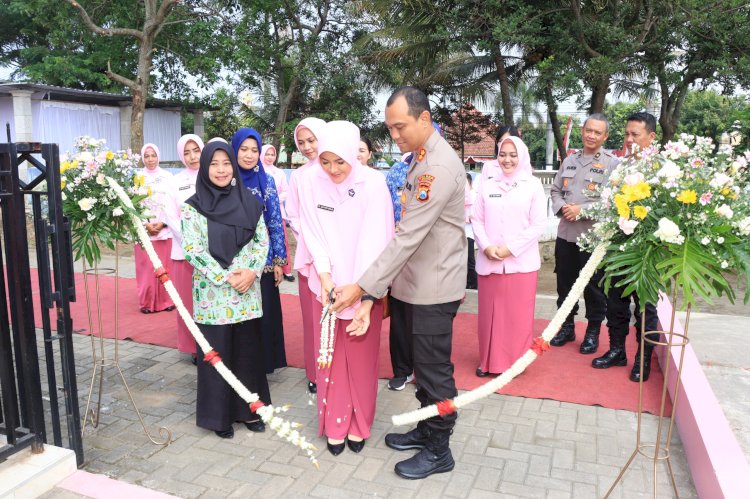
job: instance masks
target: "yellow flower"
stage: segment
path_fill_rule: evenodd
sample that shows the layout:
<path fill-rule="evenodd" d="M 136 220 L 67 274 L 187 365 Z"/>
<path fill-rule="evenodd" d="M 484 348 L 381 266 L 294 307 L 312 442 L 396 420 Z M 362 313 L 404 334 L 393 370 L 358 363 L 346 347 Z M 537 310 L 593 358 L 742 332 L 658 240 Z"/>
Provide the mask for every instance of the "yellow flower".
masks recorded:
<path fill-rule="evenodd" d="M 729 195 L 730 191 L 730 189 L 726 187 L 722 189 L 721 189 L 720 193 L 725 196 Z"/>
<path fill-rule="evenodd" d="M 626 219 L 630 219 L 630 209 L 627 197 L 622 194 L 616 194 L 614 198 L 616 208 L 619 216 Z"/>
<path fill-rule="evenodd" d="M 695 204 L 697 201 L 697 195 L 696 191 L 688 189 L 681 192 L 676 198 L 679 201 L 685 204 Z"/>
<path fill-rule="evenodd" d="M 127 158 L 128 160 L 128 155 L 124 153 L 122 156 L 122 158 L 126 160 Z"/>
<path fill-rule="evenodd" d="M 624 184 L 621 189 L 621 194 L 619 194 L 626 202 L 630 202 L 636 200 L 634 197 L 634 186 L 629 184 Z"/>
<path fill-rule="evenodd" d="M 150 197 L 151 197 L 152 193 L 151 189 L 149 186 L 147 189 L 147 196 Z"/>
<path fill-rule="evenodd" d="M 106 159 L 109 161 L 113 159 L 114 159 L 114 153 L 111 151 L 107 151 L 106 155 Z"/>
<path fill-rule="evenodd" d="M 67 180 L 63 179 L 61 181 L 61 189 L 64 189 L 66 185 L 66 181 Z"/>
<path fill-rule="evenodd" d="M 645 199 L 651 196 L 651 189 L 649 184 L 645 182 L 640 182 L 632 186 L 633 192 L 633 201 L 638 200 Z"/>
<path fill-rule="evenodd" d="M 60 173 L 64 173 L 68 170 L 74 167 L 72 163 L 68 161 L 65 161 L 61 163 L 60 168 Z"/>
<path fill-rule="evenodd" d="M 633 208 L 633 212 L 636 217 L 642 220 L 645 219 L 648 214 L 648 210 L 645 206 L 638 205 Z"/>

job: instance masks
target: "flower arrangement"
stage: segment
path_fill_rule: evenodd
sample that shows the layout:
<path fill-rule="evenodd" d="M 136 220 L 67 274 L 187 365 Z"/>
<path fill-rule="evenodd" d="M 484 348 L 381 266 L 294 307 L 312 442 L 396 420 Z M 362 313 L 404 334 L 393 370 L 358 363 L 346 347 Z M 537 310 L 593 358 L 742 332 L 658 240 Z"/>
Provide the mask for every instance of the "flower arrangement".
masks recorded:
<path fill-rule="evenodd" d="M 63 209 L 71 224 L 72 240 L 72 247 L 76 259 L 84 257 L 90 265 L 101 258 L 100 244 L 114 250 L 116 242 L 128 242 L 136 239 L 136 235 L 129 219 L 125 214 L 132 214 L 141 219 L 147 217 L 146 209 L 141 202 L 150 195 L 148 188 L 144 185 L 144 178 L 137 173 L 138 155 L 134 155 L 129 151 L 113 152 L 104 148 L 105 141 L 83 136 L 77 138 L 74 143 L 75 153 L 62 155 L 60 168 Z M 106 177 L 112 178 L 125 187 L 134 208 L 127 207 L 117 197 L 107 183 Z"/>
<path fill-rule="evenodd" d="M 725 294 L 733 302 L 736 294 L 728 279 L 728 274 L 737 272 L 747 285 L 750 275 L 750 187 L 746 174 L 750 152 L 737 156 L 729 145 L 716 146 L 711 139 L 682 134 L 679 141 L 668 143 L 661 148 L 648 148 L 621 164 L 612 174 L 608 185 L 601 190 L 601 201 L 586 210 L 585 215 L 597 221 L 591 231 L 581 237 L 578 244 L 590 251 L 601 243 L 608 243 L 608 251 L 603 261 L 605 289 L 613 285 L 623 288 L 623 294 L 636 293 L 642 303 L 657 303 L 660 290 L 668 293 L 681 290 L 684 306 L 695 304 L 698 297 L 712 304 L 712 298 Z M 750 290 L 746 290 L 744 300 L 750 299 Z"/>

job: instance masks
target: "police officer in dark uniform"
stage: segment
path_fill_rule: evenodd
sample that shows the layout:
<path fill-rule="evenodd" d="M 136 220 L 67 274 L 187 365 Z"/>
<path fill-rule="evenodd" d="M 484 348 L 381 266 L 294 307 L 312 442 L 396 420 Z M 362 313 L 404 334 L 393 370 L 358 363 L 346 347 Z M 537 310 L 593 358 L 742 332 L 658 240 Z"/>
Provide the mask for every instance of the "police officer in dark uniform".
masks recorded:
<path fill-rule="evenodd" d="M 463 164 L 449 144 L 433 129 L 428 98 L 415 87 L 401 87 L 389 98 L 385 112 L 386 123 L 392 138 L 403 152 L 414 152 L 401 198 L 402 216 L 396 236 L 356 283 L 338 287 L 334 309 L 346 308 L 366 293 L 377 298 L 384 297 L 390 283 L 394 306 L 403 307 L 400 313 L 411 336 L 411 344 L 417 388 L 416 396 L 422 407 L 457 396 L 451 358 L 453 321 L 465 292 L 467 257 L 467 243 L 464 231 L 464 210 L 465 174 Z M 386 435 L 385 444 L 396 450 L 420 449 L 419 453 L 396 464 L 395 471 L 401 477 L 419 480 L 432 474 L 451 471 L 455 465 L 449 446 L 449 440 L 457 416 L 454 411 L 419 423 L 416 428 L 404 434 L 393 433 Z M 353 330 L 368 326 L 369 316 L 357 314 L 349 327 Z"/>
<path fill-rule="evenodd" d="M 607 298 L 607 322 L 610 338 L 610 349 L 602 356 L 592 361 L 592 367 L 601 369 L 616 366 L 625 366 L 627 362 L 625 350 L 625 339 L 629 331 L 631 318 L 631 296 L 634 300 L 636 321 L 635 325 L 638 344 L 638 350 L 630 374 L 630 380 L 636 382 L 640 381 L 641 329 L 640 304 L 636 294 L 622 295 L 623 288 L 616 285 L 619 280 L 613 280 Z M 656 136 L 656 118 L 649 113 L 639 112 L 628 117 L 625 130 L 626 162 L 637 156 L 639 151 L 651 146 Z M 654 331 L 658 329 L 658 319 L 656 307 L 648 302 L 645 306 L 645 331 Z M 643 349 L 644 357 L 643 381 L 649 379 L 651 356 L 654 346 L 646 342 Z"/>
<path fill-rule="evenodd" d="M 577 238 L 593 226 L 593 220 L 580 217 L 581 209 L 598 200 L 598 189 L 603 184 L 619 161 L 614 155 L 601 148 L 608 136 L 609 122 L 603 114 L 596 113 L 589 116 L 583 124 L 582 130 L 583 150 L 564 159 L 555 179 L 550 194 L 554 213 L 560 218 L 555 248 L 555 271 L 557 276 L 558 308 L 562 305 L 591 254 L 578 248 Z M 584 297 L 588 322 L 584 338 L 580 346 L 580 353 L 591 354 L 597 351 L 601 324 L 605 318 L 607 301 L 602 287 L 598 284 L 603 272 L 597 271 L 584 289 Z M 575 340 L 574 319 L 578 309 L 577 303 L 557 333 L 549 343 L 553 346 L 560 346 Z"/>

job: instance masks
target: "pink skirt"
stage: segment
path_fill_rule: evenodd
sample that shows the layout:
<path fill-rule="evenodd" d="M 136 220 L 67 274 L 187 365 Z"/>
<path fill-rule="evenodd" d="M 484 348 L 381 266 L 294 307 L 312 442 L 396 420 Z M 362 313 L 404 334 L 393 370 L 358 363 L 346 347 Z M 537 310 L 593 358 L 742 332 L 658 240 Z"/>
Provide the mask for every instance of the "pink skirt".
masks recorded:
<path fill-rule="evenodd" d="M 303 349 L 304 363 L 306 374 L 308 381 L 315 382 L 316 378 L 316 369 L 317 349 L 314 344 L 314 333 L 313 306 L 321 307 L 319 303 L 309 288 L 307 277 L 298 272 L 299 298 L 302 318 L 303 334 Z M 320 313 L 318 316 L 318 322 L 320 318 Z"/>
<path fill-rule="evenodd" d="M 479 366 L 482 371 L 499 374 L 505 371 L 528 350 L 532 342 L 534 315 L 537 281 L 537 272 L 525 273 L 478 275 L 478 316 Z"/>
<path fill-rule="evenodd" d="M 337 319 L 335 328 L 333 361 L 330 367 L 317 370 L 317 403 L 319 422 L 319 435 L 334 439 L 343 439 L 349 434 L 366 439 L 370 437 L 370 430 L 374 420 L 378 385 L 378 369 L 379 339 L 382 323 L 383 307 L 380 301 L 373 306 L 370 318 L 371 323 L 367 332 L 361 336 L 351 336 L 345 331 L 351 320 Z M 321 303 L 316 301 L 313 311 L 315 330 L 316 360 L 319 353 L 321 329 L 320 322 L 322 311 Z"/>
<path fill-rule="evenodd" d="M 171 260 L 170 276 L 178 293 L 191 317 L 193 313 L 193 299 L 192 295 L 193 279 L 193 267 L 185 260 Z M 177 314 L 177 334 L 178 350 L 185 353 L 196 354 L 196 342 L 186 325 L 179 314 Z"/>
<path fill-rule="evenodd" d="M 164 310 L 169 307 L 175 307 L 166 290 L 162 284 L 154 274 L 154 268 L 145 250 L 142 249 L 140 245 L 136 244 L 134 250 L 136 277 L 136 281 L 139 299 L 139 309 L 151 312 L 159 312 Z M 156 253 L 163 264 L 167 265 L 170 260 L 172 238 L 164 240 L 153 240 L 152 244 Z"/>

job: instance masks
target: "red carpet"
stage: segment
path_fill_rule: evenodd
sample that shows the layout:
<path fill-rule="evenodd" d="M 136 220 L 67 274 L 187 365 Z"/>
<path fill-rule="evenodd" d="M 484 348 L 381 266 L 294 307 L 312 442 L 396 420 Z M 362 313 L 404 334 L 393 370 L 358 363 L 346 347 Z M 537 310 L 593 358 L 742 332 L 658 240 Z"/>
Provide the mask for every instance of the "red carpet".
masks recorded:
<path fill-rule="evenodd" d="M 533 363 L 527 370 L 503 389 L 499 393 L 530 398 L 547 399 L 633 411 L 637 410 L 638 384 L 629 381 L 628 376 L 636 348 L 636 340 L 630 335 L 627 342 L 629 366 L 596 371 L 589 365 L 594 356 L 578 354 L 579 342 L 559 348 L 553 348 Z M 176 335 L 175 331 L 176 311 L 145 315 L 138 311 L 135 279 L 120 278 L 119 321 L 121 339 L 130 339 L 137 342 L 176 348 Z M 474 373 L 478 364 L 478 349 L 475 314 L 460 313 L 454 322 L 453 357 L 457 387 L 464 390 L 476 388 L 489 378 L 477 378 Z M 301 315 L 297 295 L 282 295 L 286 351 L 289 365 L 302 368 Z M 105 338 L 114 336 L 114 277 L 100 277 L 102 309 L 106 311 L 103 320 Z M 663 377 L 655 357 L 650 379 L 644 386 L 644 410 L 655 414 L 659 407 Z M 76 274 L 77 302 L 71 304 L 74 330 L 87 334 L 89 328 L 85 302 L 83 275 Z M 379 377 L 388 378 L 392 375 L 388 342 L 389 321 L 385 320 L 382 328 Z M 542 332 L 548 321 L 537 319 L 534 324 L 535 336 Z M 608 349 L 607 334 L 601 334 L 600 353 Z M 578 338 L 582 338 L 586 324 L 577 323 L 576 328 Z M 89 296 L 95 297 L 93 278 L 89 278 Z M 35 310 L 39 311 L 38 296 L 35 296 Z M 41 319 L 36 317 L 37 326 L 41 327 Z M 98 327 L 94 316 L 94 331 Z M 38 287 L 34 281 L 35 294 Z"/>

